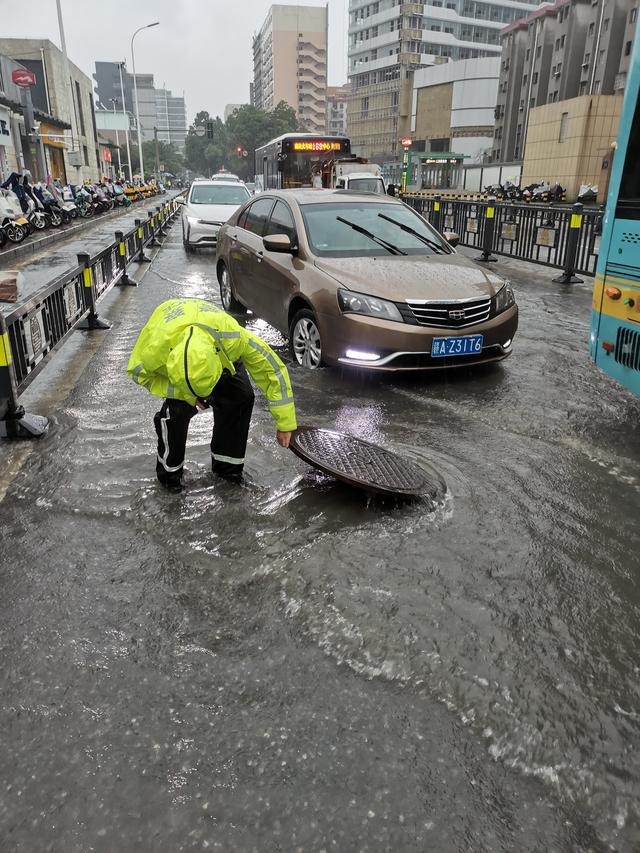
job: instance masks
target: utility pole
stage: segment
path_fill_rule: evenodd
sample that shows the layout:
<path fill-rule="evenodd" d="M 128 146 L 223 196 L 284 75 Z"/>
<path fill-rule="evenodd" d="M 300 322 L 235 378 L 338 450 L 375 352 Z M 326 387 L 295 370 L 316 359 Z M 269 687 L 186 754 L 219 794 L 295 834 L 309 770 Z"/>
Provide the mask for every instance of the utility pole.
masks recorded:
<path fill-rule="evenodd" d="M 154 132 L 155 154 L 156 177 L 156 181 L 159 180 L 160 168 L 159 148 L 158 135 L 158 129 L 154 125 Z"/>
<path fill-rule="evenodd" d="M 71 120 L 72 134 L 71 147 L 71 151 L 80 150 L 76 119 L 75 101 L 74 101 L 72 81 L 70 75 L 63 21 L 61 5 L 61 0 L 56 0 L 59 29 L 62 53 L 63 74 L 67 91 L 67 97 Z"/>
<path fill-rule="evenodd" d="M 117 98 L 113 97 L 111 100 L 113 104 L 114 124 L 116 125 L 115 130 L 118 161 L 118 178 L 121 178 L 122 173 L 121 160 L 120 150 L 119 135 L 117 125 L 116 112 L 116 108 Z"/>
<path fill-rule="evenodd" d="M 119 69 L 120 83 L 123 111 L 127 117 L 127 128 L 125 132 L 126 143 L 129 173 L 129 182 L 133 180 L 132 166 L 129 135 L 130 137 L 129 124 L 129 114 L 126 109 L 126 105 L 124 93 L 122 70 L 124 62 L 118 62 Z"/>

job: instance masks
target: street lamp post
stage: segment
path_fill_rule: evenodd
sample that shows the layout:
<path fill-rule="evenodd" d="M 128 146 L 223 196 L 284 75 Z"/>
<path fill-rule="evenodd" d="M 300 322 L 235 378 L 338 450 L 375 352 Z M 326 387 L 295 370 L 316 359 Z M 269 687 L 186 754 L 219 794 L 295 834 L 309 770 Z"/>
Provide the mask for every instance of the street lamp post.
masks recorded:
<path fill-rule="evenodd" d="M 136 71 L 135 67 L 134 44 L 135 36 L 144 29 L 159 25 L 158 21 L 139 28 L 134 33 L 131 40 L 131 46 L 132 64 L 134 83 L 134 93 L 138 141 L 140 166 L 140 173 L 144 181 L 144 169 L 142 145 L 142 139 L 140 123 Z"/>
<path fill-rule="evenodd" d="M 129 113 L 127 112 L 124 92 L 122 70 L 124 62 L 118 62 L 121 93 L 123 107 L 123 111 L 127 117 L 127 127 L 125 131 L 125 136 L 126 142 L 129 173 L 129 181 L 133 180 L 131 155 L 129 137 Z"/>
<path fill-rule="evenodd" d="M 116 108 L 117 98 L 113 97 L 115 98 L 111 98 L 113 105 L 114 120 L 116 137 L 117 154 L 118 158 L 118 178 L 120 178 L 122 172 L 120 151 L 119 136 L 117 125 L 116 112 Z"/>

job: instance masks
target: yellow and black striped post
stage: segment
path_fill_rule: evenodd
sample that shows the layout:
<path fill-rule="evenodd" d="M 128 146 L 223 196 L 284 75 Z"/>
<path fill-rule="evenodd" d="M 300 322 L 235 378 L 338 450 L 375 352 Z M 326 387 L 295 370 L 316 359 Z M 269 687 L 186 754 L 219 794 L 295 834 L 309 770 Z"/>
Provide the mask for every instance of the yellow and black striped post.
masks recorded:
<path fill-rule="evenodd" d="M 488 198 L 485 210 L 482 250 L 482 254 L 474 259 L 481 262 L 497 262 L 497 258 L 492 255 L 493 243 L 495 230 L 496 212 L 497 208 L 496 203 L 496 199 L 493 195 Z"/>
<path fill-rule="evenodd" d="M 89 309 L 88 314 L 85 320 L 77 326 L 77 328 L 90 331 L 99 330 L 107 330 L 111 328 L 111 323 L 100 318 L 96 310 L 96 296 L 95 289 L 94 274 L 90 255 L 86 253 L 78 253 L 77 256 L 78 263 L 82 270 L 84 301 L 85 306 Z"/>
<path fill-rule="evenodd" d="M 564 270 L 561 276 L 552 279 L 553 283 L 570 284 L 581 283 L 584 281 L 575 275 L 576 262 L 581 228 L 583 221 L 583 206 L 579 201 L 572 206 L 567 235 L 566 247 L 564 261 Z"/>
<path fill-rule="evenodd" d="M 157 214 L 155 214 L 153 210 L 148 210 L 148 221 L 151 239 L 148 245 L 152 247 L 158 247 L 162 245 L 161 241 L 157 240 L 158 225 L 157 218 L 158 220 Z"/>
<path fill-rule="evenodd" d="M 45 433 L 48 427 L 48 419 L 44 417 L 27 413 L 18 401 L 18 389 L 15 372 L 13 352 L 6 322 L 4 315 L 0 311 L 0 437 L 14 439 L 40 437 Z"/>
<path fill-rule="evenodd" d="M 150 262 L 152 259 L 145 255 L 144 248 L 145 247 L 144 240 L 144 233 L 142 221 L 139 219 L 135 219 L 134 222 L 136 235 L 137 257 L 138 262 Z"/>
<path fill-rule="evenodd" d="M 164 209 L 164 205 L 158 205 L 156 208 L 156 216 L 158 224 L 158 236 L 164 238 L 168 235 L 164 229 L 164 216 L 165 212 Z"/>
<path fill-rule="evenodd" d="M 125 238 L 122 231 L 116 231 L 115 235 L 117 246 L 117 261 L 119 269 L 123 272 L 118 282 L 118 285 L 127 286 L 137 286 L 137 282 L 133 280 L 128 276 L 127 269 L 126 246 Z"/>
<path fill-rule="evenodd" d="M 431 219 L 431 223 L 435 229 L 439 232 L 441 231 L 441 195 L 435 195 L 433 202 L 433 213 Z"/>

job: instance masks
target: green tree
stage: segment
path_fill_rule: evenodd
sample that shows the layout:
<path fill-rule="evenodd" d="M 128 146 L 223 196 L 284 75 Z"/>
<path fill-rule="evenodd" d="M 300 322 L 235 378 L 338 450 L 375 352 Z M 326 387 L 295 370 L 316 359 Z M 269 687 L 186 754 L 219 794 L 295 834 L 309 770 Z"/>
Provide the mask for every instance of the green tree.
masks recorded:
<path fill-rule="evenodd" d="M 207 176 L 223 168 L 237 174 L 245 180 L 253 180 L 255 165 L 255 149 L 272 139 L 285 133 L 301 130 L 295 112 L 286 102 L 281 101 L 272 112 L 262 111 L 251 105 L 243 105 L 230 116 L 226 124 L 218 117 L 212 119 L 207 111 L 198 112 L 188 132 L 185 153 L 186 166 L 195 173 Z M 199 136 L 196 132 L 196 126 L 205 127 L 213 121 L 213 139 L 206 134 Z M 248 156 L 242 156 L 246 150 Z"/>
<path fill-rule="evenodd" d="M 177 146 L 167 143 L 159 142 L 159 162 L 164 165 L 164 171 L 176 175 L 181 173 L 184 169 L 184 158 Z M 143 142 L 143 156 L 146 176 L 155 175 L 156 171 L 156 162 L 155 141 Z M 139 173 L 139 154 L 137 145 L 131 145 L 131 156 L 133 172 L 135 174 Z M 121 149 L 121 155 L 124 164 L 126 157 L 126 147 L 123 154 L 123 149 Z"/>

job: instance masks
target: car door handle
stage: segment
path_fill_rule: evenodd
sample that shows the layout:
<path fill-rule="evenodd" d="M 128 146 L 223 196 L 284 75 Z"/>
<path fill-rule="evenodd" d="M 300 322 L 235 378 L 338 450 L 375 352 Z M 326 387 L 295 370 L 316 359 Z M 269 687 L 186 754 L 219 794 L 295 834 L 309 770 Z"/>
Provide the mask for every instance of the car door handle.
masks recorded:
<path fill-rule="evenodd" d="M 255 253 L 257 261 L 259 264 L 261 262 L 264 256 L 264 252 L 260 251 L 255 252 Z"/>

